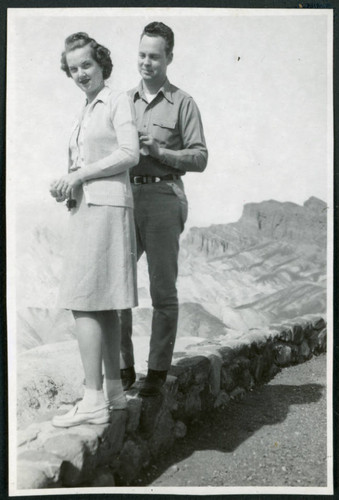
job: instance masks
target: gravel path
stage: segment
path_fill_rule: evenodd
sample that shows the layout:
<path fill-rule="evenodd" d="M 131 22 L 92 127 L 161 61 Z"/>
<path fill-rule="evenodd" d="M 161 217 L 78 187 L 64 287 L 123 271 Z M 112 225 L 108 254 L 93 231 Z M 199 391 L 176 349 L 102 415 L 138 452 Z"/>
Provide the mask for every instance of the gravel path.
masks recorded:
<path fill-rule="evenodd" d="M 303 364 L 286 368 L 266 385 L 255 388 L 240 401 L 233 401 L 225 408 L 216 410 L 191 424 L 186 437 L 178 441 L 168 454 L 164 454 L 133 483 L 138 486 L 256 486 L 326 486 L 326 355 L 320 355 Z"/>

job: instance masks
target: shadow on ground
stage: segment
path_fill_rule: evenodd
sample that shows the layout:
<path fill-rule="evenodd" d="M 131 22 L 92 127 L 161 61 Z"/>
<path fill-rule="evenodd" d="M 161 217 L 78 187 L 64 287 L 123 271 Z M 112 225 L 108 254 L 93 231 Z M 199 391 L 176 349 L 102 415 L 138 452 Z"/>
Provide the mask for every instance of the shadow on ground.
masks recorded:
<path fill-rule="evenodd" d="M 214 410 L 198 418 L 189 424 L 186 437 L 176 441 L 175 445 L 168 452 L 157 457 L 156 464 L 152 463 L 132 485 L 139 486 L 150 485 L 170 467 L 188 457 L 198 450 L 216 450 L 226 453 L 232 453 L 242 443 L 264 426 L 271 426 L 283 422 L 286 418 L 292 405 L 305 405 L 317 402 L 322 396 L 325 389 L 324 385 L 311 383 L 302 385 L 268 385 L 255 388 L 253 392 L 249 392 L 241 401 L 233 401 L 226 407 Z"/>

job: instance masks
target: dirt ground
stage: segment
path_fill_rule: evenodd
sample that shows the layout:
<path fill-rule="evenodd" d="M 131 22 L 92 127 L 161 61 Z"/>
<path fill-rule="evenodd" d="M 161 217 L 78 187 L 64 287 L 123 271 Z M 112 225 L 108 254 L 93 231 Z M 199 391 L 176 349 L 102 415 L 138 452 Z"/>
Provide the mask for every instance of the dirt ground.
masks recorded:
<path fill-rule="evenodd" d="M 327 485 L 326 404 L 326 355 L 320 355 L 305 363 L 284 369 L 266 385 L 257 387 L 240 401 L 232 401 L 227 407 L 215 410 L 191 423 L 186 436 L 177 442 L 170 452 L 161 456 L 144 471 L 135 482 L 135 486 L 279 486 L 319 487 Z"/>

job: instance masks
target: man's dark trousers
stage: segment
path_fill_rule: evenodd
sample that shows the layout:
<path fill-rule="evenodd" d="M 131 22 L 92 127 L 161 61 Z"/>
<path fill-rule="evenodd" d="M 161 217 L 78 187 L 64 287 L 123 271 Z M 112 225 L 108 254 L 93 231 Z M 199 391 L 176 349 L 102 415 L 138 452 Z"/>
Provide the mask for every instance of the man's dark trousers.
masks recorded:
<path fill-rule="evenodd" d="M 187 201 L 181 179 L 146 184 L 132 185 L 135 209 L 135 219 L 138 259 L 145 251 L 147 259 L 150 282 L 150 291 L 153 309 L 152 327 L 148 363 L 148 368 L 153 370 L 166 371 L 170 368 L 176 335 L 178 318 L 178 301 L 176 283 L 178 272 L 179 239 L 187 217 Z M 129 367 L 134 365 L 132 337 L 132 310 L 123 310 L 121 314 L 121 368 Z"/>

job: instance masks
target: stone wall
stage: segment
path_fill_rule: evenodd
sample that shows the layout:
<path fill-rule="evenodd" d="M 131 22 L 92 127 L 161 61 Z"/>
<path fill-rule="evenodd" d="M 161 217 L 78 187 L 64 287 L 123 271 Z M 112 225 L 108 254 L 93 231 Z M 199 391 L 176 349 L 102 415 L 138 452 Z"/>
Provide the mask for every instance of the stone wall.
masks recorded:
<path fill-rule="evenodd" d="M 183 353 L 175 353 L 175 357 L 162 394 L 154 398 L 140 398 L 136 387 L 128 392 L 128 409 L 113 412 L 110 425 L 84 425 L 67 429 L 55 429 L 49 421 L 37 422 L 18 432 L 17 489 L 24 490 L 61 487 L 129 485 L 138 475 L 162 451 L 171 447 L 175 440 L 184 437 L 190 421 L 206 410 L 227 405 L 231 401 L 242 397 L 256 385 L 268 382 L 282 367 L 302 362 L 326 350 L 326 323 L 322 317 L 309 316 L 291 324 L 274 325 L 267 331 L 251 330 L 249 334 L 205 342 L 192 346 Z"/>

